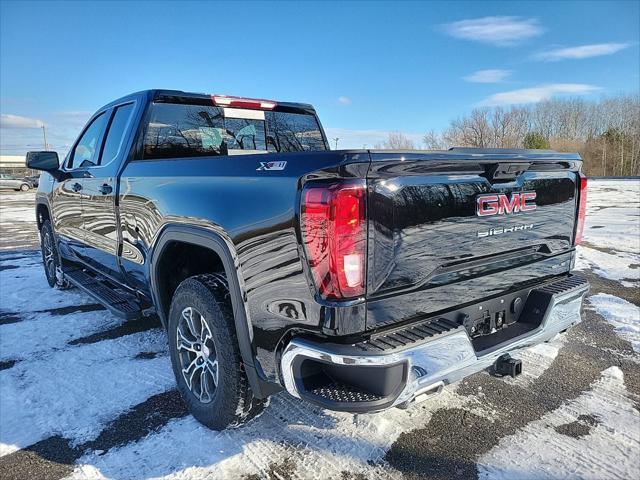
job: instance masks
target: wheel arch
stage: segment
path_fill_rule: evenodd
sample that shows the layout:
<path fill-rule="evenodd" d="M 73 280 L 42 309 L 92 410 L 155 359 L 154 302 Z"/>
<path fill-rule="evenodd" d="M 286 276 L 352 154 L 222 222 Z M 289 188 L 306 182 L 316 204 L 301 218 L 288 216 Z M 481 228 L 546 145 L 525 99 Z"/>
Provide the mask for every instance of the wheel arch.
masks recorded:
<path fill-rule="evenodd" d="M 43 225 L 46 220 L 52 220 L 50 207 L 49 207 L 48 203 L 42 200 L 38 200 L 36 203 L 36 221 L 38 230 L 41 230 Z"/>
<path fill-rule="evenodd" d="M 168 225 L 163 229 L 153 247 L 149 267 L 149 276 L 152 299 L 159 317 L 165 328 L 168 324 L 168 306 L 172 300 L 163 299 L 159 279 L 159 266 L 170 245 L 177 242 L 207 249 L 216 254 L 219 258 L 228 282 L 237 337 L 242 359 L 249 382 L 254 393 L 258 398 L 262 398 L 261 387 L 264 383 L 259 380 L 252 344 L 253 331 L 246 303 L 246 296 L 243 282 L 236 253 L 231 241 L 225 238 L 223 233 L 216 232 L 206 228 L 188 225 Z"/>

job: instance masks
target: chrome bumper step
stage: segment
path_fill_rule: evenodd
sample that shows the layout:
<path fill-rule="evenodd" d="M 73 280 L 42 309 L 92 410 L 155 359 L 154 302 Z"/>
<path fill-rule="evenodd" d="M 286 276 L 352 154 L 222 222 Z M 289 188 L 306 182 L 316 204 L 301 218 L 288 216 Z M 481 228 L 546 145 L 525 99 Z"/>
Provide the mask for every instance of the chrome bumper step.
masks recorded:
<path fill-rule="evenodd" d="M 512 337 L 483 350 L 477 350 L 478 343 L 473 341 L 465 328 L 449 319 L 438 318 L 413 324 L 375 335 L 365 341 L 349 345 L 316 342 L 308 339 L 295 338 L 285 347 L 281 361 L 283 383 L 289 393 L 329 409 L 354 412 L 380 411 L 393 406 L 406 405 L 415 399 L 421 400 L 438 391 L 445 385 L 459 381 L 470 375 L 493 366 L 501 358 L 516 354 L 521 350 L 549 340 L 559 333 L 580 322 L 582 301 L 589 288 L 587 280 L 578 274 L 569 276 L 530 290 L 531 308 L 523 322 L 529 322 L 530 328 L 514 328 Z M 309 381 L 306 377 L 310 371 L 313 378 Z"/>
<path fill-rule="evenodd" d="M 362 342 L 355 344 L 355 347 L 364 351 L 377 352 L 389 351 L 401 347 L 409 346 L 423 341 L 427 341 L 434 337 L 461 327 L 461 325 L 445 318 L 439 318 L 408 325 L 404 328 L 372 335 L 371 338 Z"/>

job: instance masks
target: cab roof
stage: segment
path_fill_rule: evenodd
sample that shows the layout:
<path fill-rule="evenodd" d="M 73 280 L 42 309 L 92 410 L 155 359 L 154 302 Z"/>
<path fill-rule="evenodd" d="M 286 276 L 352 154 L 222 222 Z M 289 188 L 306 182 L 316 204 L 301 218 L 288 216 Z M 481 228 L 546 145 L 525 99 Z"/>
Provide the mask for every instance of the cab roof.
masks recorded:
<path fill-rule="evenodd" d="M 245 108 L 253 108 L 265 110 L 284 111 L 296 113 L 306 113 L 315 114 L 315 110 L 313 106 L 309 104 L 297 102 L 285 102 L 273 100 L 258 99 L 245 97 L 239 97 L 217 94 L 211 94 L 188 92 L 178 90 L 158 89 L 150 89 L 133 93 L 118 99 L 104 106 L 103 109 L 126 101 L 144 98 L 149 102 L 176 103 L 198 105 L 205 105 L 234 107 Z"/>

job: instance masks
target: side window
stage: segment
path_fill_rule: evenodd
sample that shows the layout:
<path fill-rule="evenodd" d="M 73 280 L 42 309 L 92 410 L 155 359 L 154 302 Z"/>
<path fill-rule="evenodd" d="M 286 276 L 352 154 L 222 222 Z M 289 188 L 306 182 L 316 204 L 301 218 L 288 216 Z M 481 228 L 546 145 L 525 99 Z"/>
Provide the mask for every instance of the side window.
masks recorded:
<path fill-rule="evenodd" d="M 75 147 L 70 158 L 68 168 L 76 168 L 82 166 L 86 166 L 95 165 L 96 161 L 95 154 L 98 147 L 98 143 L 105 127 L 106 119 L 105 113 L 103 112 L 93 120 L 91 124 L 86 130 Z"/>
<path fill-rule="evenodd" d="M 134 104 L 131 103 L 117 107 L 113 116 L 105 141 L 100 161 L 100 165 L 106 165 L 113 161 L 118 154 L 120 150 L 124 135 L 125 130 L 129 122 L 129 120 L 133 111 Z"/>

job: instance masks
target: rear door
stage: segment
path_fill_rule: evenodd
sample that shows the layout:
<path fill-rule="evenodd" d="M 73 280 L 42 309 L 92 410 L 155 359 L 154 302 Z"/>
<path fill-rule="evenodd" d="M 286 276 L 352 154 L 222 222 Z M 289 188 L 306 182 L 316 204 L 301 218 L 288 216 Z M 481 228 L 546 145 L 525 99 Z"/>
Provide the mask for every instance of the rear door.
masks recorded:
<path fill-rule="evenodd" d="M 429 315 L 513 290 L 569 270 L 572 262 L 576 206 L 578 157 L 564 156 L 558 159 L 552 154 L 523 155 L 514 153 L 470 154 L 445 152 L 441 154 L 389 153 L 373 153 L 369 178 L 370 196 L 369 201 L 368 324 L 370 328 L 411 318 Z"/>
<path fill-rule="evenodd" d="M 122 274 L 119 266 L 118 255 L 119 243 L 116 212 L 116 199 L 117 175 L 124 153 L 124 141 L 129 129 L 135 105 L 134 101 L 113 107 L 107 112 L 108 118 L 107 130 L 94 164 L 86 168 L 82 182 L 83 201 L 82 206 L 82 214 L 84 234 L 84 247 L 82 255 L 86 263 L 105 274 L 117 280 L 122 280 Z"/>

